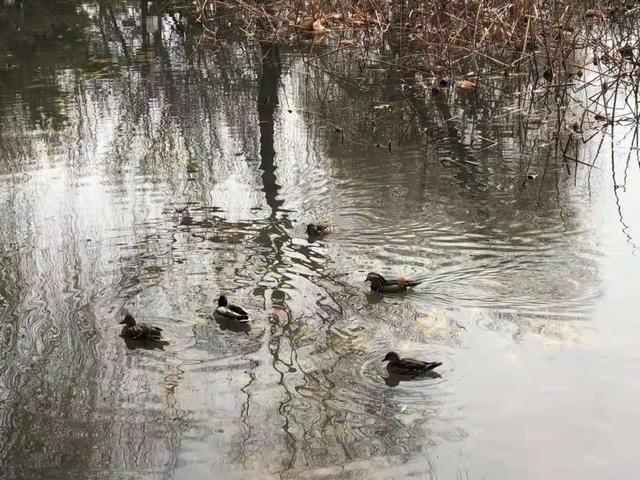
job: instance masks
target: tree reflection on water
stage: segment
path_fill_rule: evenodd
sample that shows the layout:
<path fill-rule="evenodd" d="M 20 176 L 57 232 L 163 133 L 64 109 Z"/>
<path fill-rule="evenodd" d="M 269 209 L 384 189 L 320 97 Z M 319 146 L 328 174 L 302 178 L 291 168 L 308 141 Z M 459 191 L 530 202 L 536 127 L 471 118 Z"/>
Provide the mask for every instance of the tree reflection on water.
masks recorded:
<path fill-rule="evenodd" d="M 367 476 L 376 471 L 435 476 L 430 450 L 442 442 L 463 440 L 467 432 L 441 412 L 452 391 L 444 387 L 447 378 L 401 383 L 386 377 L 379 360 L 391 344 L 447 352 L 478 314 L 489 330 L 508 329 L 516 340 L 542 325 L 546 334 L 563 339 L 578 335 L 562 318 L 581 318 L 597 293 L 597 270 L 578 247 L 569 251 L 563 232 L 579 230 L 582 221 L 561 187 L 572 182 L 553 170 L 546 182 L 521 184 L 530 166 L 542 168 L 550 149 L 524 160 L 515 157 L 532 145 L 511 126 L 490 121 L 504 105 L 498 93 L 475 105 L 468 99 L 432 99 L 409 106 L 391 85 L 403 80 L 388 71 L 355 72 L 353 64 L 292 54 L 281 48 L 244 41 L 232 27 L 211 42 L 180 8 L 161 2 L 24 1 L 0 9 L 0 144 L 3 220 L 0 226 L 2 332 L 0 354 L 0 460 L 9 479 L 96 476 L 194 477 L 250 472 L 292 478 L 307 476 Z M 360 286 L 368 269 L 402 267 L 431 276 L 424 290 L 394 299 L 368 296 Z M 117 315 L 125 308 L 162 326 L 172 343 L 161 350 L 127 345 L 117 335 Z M 203 313 L 221 291 L 242 299 L 255 314 L 255 323 L 239 328 Z M 325 239 L 309 243 L 303 231 L 307 221 L 334 215 L 338 228 Z M 476 164 L 484 148 L 468 140 L 475 135 L 496 139 L 494 153 Z M 373 99 L 394 105 L 388 110 L 372 109 Z M 446 155 L 456 160 L 448 165 L 428 159 Z M 392 140 L 394 152 L 374 146 Z"/>

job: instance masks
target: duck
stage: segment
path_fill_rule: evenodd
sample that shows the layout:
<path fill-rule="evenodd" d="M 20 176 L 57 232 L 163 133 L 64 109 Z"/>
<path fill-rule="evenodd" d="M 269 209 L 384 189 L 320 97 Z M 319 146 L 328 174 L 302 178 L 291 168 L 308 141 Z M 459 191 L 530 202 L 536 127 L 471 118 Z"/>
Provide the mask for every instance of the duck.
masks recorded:
<path fill-rule="evenodd" d="M 130 314 L 126 314 L 124 318 L 120 323 L 125 325 L 122 330 L 120 336 L 126 339 L 141 341 L 168 343 L 168 339 L 163 337 L 161 328 L 156 326 L 144 323 L 137 323 L 134 317 Z"/>
<path fill-rule="evenodd" d="M 309 223 L 306 228 L 306 233 L 310 236 L 317 236 L 326 234 L 331 232 L 331 223 L 324 221 L 315 223 Z"/>
<path fill-rule="evenodd" d="M 371 290 L 380 293 L 396 293 L 406 291 L 408 287 L 414 287 L 422 283 L 422 281 L 410 280 L 401 276 L 396 279 L 386 279 L 381 275 L 374 272 L 369 272 L 364 282 L 371 282 Z"/>
<path fill-rule="evenodd" d="M 220 295 L 218 302 L 218 306 L 215 311 L 219 315 L 228 318 L 236 320 L 240 322 L 249 322 L 249 315 L 245 309 L 237 305 L 233 304 L 229 304 L 226 295 Z"/>
<path fill-rule="evenodd" d="M 402 358 L 395 352 L 391 350 L 384 358 L 383 362 L 388 362 L 386 369 L 390 374 L 410 376 L 417 376 L 430 371 L 442 365 L 442 362 L 429 362 L 408 358 Z"/>

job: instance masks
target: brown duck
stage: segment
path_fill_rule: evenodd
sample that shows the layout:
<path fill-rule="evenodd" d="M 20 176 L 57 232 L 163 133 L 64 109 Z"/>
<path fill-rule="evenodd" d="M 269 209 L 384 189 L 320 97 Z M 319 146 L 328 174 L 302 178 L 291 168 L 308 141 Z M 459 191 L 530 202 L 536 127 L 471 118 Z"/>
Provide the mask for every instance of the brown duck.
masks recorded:
<path fill-rule="evenodd" d="M 125 325 L 122 330 L 120 336 L 128 339 L 140 341 L 157 342 L 168 343 L 168 339 L 163 337 L 161 328 L 149 324 L 141 323 L 137 323 L 133 316 L 130 314 L 126 314 L 124 318 L 120 323 Z"/>
<path fill-rule="evenodd" d="M 306 233 L 310 236 L 319 236 L 327 234 L 331 232 L 331 223 L 322 221 L 324 222 L 309 223 L 306 228 Z"/>
<path fill-rule="evenodd" d="M 386 279 L 381 275 L 371 271 L 364 280 L 371 283 L 371 290 L 380 293 L 396 293 L 406 291 L 408 287 L 415 287 L 423 281 L 411 280 L 401 276 L 396 279 Z"/>
<path fill-rule="evenodd" d="M 427 362 L 409 358 L 401 358 L 397 353 L 392 351 L 387 354 L 382 362 L 388 362 L 386 369 L 390 374 L 412 376 L 417 376 L 434 369 L 442 365 L 442 362 Z"/>

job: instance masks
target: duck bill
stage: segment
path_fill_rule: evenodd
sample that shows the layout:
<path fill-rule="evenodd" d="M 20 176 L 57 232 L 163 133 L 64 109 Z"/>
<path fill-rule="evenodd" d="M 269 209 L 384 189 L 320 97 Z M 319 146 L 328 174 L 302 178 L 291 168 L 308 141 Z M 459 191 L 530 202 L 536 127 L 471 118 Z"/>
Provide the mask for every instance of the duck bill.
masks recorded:
<path fill-rule="evenodd" d="M 124 320 L 120 322 L 118 323 L 120 324 L 124 324 L 127 322 Z"/>

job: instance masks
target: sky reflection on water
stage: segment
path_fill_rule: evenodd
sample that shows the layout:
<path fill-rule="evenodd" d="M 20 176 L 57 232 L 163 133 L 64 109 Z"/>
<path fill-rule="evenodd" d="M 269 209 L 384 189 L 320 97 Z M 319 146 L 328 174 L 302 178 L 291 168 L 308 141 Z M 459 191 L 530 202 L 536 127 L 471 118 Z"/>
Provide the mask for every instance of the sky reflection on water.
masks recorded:
<path fill-rule="evenodd" d="M 594 139 L 577 150 L 596 170 L 557 161 L 541 127 L 510 113 L 515 86 L 505 82 L 501 96 L 488 87 L 475 101 L 451 91 L 409 107 L 399 91 L 399 75 L 372 69 L 358 76 L 333 57 L 319 66 L 304 56 L 243 41 L 229 34 L 209 43 L 177 11 L 150 9 L 145 17 L 135 2 L 75 4 L 46 11 L 45 1 L 26 8 L 5 7 L 2 16 L 0 123 L 1 240 L 0 457 L 7 478 L 192 478 L 349 478 L 353 477 L 532 478 L 629 478 L 640 466 L 634 453 L 638 367 L 635 282 L 638 278 L 638 162 L 632 134 L 621 130 L 598 151 Z M 440 377 L 388 386 L 381 358 L 391 348 L 412 357 L 444 361 Z M 163 349 L 126 348 L 117 324 L 124 309 L 163 328 L 172 343 Z M 363 279 L 369 270 L 427 277 L 424 285 L 404 295 L 383 298 L 367 293 Z M 222 290 L 256 314 L 249 332 L 217 323 L 211 313 Z M 337 226 L 331 236 L 310 242 L 304 232 L 307 221 L 329 217 Z"/>

